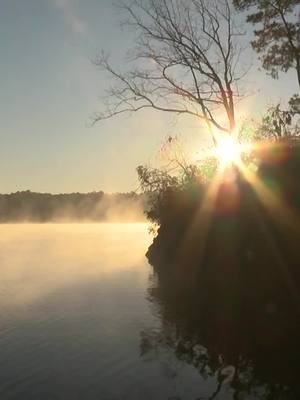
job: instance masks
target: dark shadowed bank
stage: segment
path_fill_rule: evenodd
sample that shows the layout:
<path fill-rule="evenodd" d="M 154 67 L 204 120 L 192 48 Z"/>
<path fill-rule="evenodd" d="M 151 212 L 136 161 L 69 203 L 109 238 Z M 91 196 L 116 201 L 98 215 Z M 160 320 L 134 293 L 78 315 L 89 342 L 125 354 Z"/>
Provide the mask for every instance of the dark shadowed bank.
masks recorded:
<path fill-rule="evenodd" d="M 300 145 L 283 143 L 270 146 L 268 151 L 260 154 L 259 169 L 246 176 L 237 169 L 227 169 L 215 190 L 213 181 L 203 185 L 192 181 L 184 187 L 168 187 L 152 211 L 159 219 L 158 233 L 146 255 L 156 271 L 157 284 L 150 290 L 149 297 L 157 306 L 164 321 L 162 332 L 143 332 L 142 345 L 145 352 L 164 346 L 173 348 L 178 357 L 194 365 L 204 377 L 208 374 L 217 376 L 219 383 L 218 391 L 211 394 L 211 399 L 218 395 L 225 379 L 230 382 L 235 398 L 286 399 L 300 399 L 299 367 L 300 353 L 300 188 Z"/>
<path fill-rule="evenodd" d="M 0 194 L 0 223 L 17 222 L 55 222 L 88 221 L 92 222 L 107 221 L 122 221 L 126 222 L 145 221 L 144 211 L 145 203 L 145 196 L 137 194 L 133 192 L 127 193 L 123 193 L 107 194 L 103 192 L 59 194 L 36 193 L 29 191 L 18 192 L 10 194 Z"/>

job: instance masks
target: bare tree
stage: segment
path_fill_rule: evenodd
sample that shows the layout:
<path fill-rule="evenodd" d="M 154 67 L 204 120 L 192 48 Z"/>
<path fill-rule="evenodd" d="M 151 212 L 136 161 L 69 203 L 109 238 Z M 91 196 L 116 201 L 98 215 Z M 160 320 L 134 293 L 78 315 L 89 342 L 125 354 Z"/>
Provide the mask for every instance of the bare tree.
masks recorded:
<path fill-rule="evenodd" d="M 115 83 L 108 91 L 104 110 L 95 117 L 94 122 L 112 117 L 122 113 L 133 112 L 148 108 L 183 115 L 190 115 L 204 121 L 215 143 L 214 129 L 231 134 L 235 128 L 235 102 L 243 97 L 239 92 L 238 82 L 246 73 L 241 70 L 239 65 L 242 49 L 238 42 L 239 33 L 234 23 L 231 5 L 228 0 L 134 0 L 129 4 L 123 2 L 122 7 L 127 17 L 125 24 L 133 29 L 138 34 L 136 47 L 131 55 L 130 59 L 134 66 L 129 72 L 118 71 L 111 65 L 107 56 L 104 54 L 95 62 L 114 78 Z"/>

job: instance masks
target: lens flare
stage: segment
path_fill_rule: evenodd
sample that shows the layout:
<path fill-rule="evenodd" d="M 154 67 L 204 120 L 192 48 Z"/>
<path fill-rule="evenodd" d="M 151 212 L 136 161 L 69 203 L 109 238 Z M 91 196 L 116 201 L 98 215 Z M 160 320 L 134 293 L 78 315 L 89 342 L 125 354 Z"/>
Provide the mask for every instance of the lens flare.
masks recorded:
<path fill-rule="evenodd" d="M 219 161 L 222 166 L 226 166 L 230 164 L 236 163 L 240 158 L 241 151 L 241 147 L 239 143 L 234 138 L 230 137 L 223 137 L 218 140 L 218 144 L 215 150 L 215 155 Z"/>

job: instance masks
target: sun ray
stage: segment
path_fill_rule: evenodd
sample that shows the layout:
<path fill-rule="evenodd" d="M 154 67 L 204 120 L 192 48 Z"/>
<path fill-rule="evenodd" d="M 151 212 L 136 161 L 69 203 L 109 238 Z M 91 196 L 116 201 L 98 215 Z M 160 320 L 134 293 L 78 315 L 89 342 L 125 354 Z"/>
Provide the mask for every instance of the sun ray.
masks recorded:
<path fill-rule="evenodd" d="M 206 246 L 213 217 L 216 207 L 217 198 L 219 190 L 224 178 L 224 169 L 218 171 L 206 190 L 203 200 L 201 199 L 199 207 L 196 211 L 194 217 L 184 235 L 178 251 L 178 265 L 177 274 L 179 279 L 186 278 L 186 268 L 183 272 L 180 267 L 187 264 L 186 260 L 202 260 Z M 192 263 L 189 263 L 189 267 L 193 270 L 189 273 L 192 280 L 194 269 Z M 198 229 L 200 225 L 202 229 Z"/>
<path fill-rule="evenodd" d="M 218 210 L 217 200 L 222 185 L 227 182 L 230 182 L 231 192 L 234 187 L 239 191 L 240 189 L 237 184 L 236 178 L 238 173 L 250 185 L 262 206 L 274 221 L 277 226 L 293 231 L 297 238 L 300 236 L 300 218 L 289 206 L 281 194 L 270 189 L 259 177 L 256 173 L 246 166 L 242 159 L 242 153 L 251 150 L 256 150 L 260 147 L 264 148 L 266 144 L 254 144 L 250 147 L 240 145 L 236 140 L 231 140 L 221 143 L 219 148 L 215 154 L 219 161 L 220 167 L 209 185 L 189 226 L 178 249 L 178 257 L 177 274 L 179 279 L 193 279 L 193 274 L 196 270 L 191 262 L 189 265 L 190 270 L 182 269 L 183 265 L 187 266 L 187 260 L 197 260 L 198 266 L 200 260 L 203 258 L 214 216 Z M 288 288 L 296 303 L 300 306 L 300 297 L 296 288 L 290 275 L 283 256 L 276 245 L 274 238 L 262 214 L 260 207 L 256 207 L 254 216 L 271 250 L 276 257 L 278 266 L 281 270 Z"/>
<path fill-rule="evenodd" d="M 264 209 L 268 213 L 272 220 L 279 228 L 283 228 L 291 233 L 292 231 L 296 239 L 300 235 L 300 218 L 288 205 L 280 193 L 276 193 L 266 186 L 260 178 L 248 168 L 247 168 L 243 162 L 238 162 L 238 167 L 246 181 L 250 185 Z M 279 266 L 283 275 L 287 286 L 297 305 L 300 309 L 300 296 L 287 267 L 285 260 L 277 245 L 271 232 L 260 209 L 256 207 L 254 216 L 257 223 L 265 237 L 268 245 L 269 245 L 272 252 L 276 257 L 278 266 Z"/>
<path fill-rule="evenodd" d="M 285 226 L 300 234 L 299 228 L 300 224 L 300 219 L 298 215 L 289 207 L 281 193 L 276 192 L 271 189 L 252 171 L 241 161 L 237 162 L 237 166 L 248 183 L 249 183 L 266 210 L 274 219 L 279 225 Z"/>

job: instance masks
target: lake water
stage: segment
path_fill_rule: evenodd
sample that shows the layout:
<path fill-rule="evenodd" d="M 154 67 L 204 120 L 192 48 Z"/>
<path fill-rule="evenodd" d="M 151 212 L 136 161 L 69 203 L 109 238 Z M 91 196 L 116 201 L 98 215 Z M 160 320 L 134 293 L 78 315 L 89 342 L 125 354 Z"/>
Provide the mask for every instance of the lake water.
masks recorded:
<path fill-rule="evenodd" d="M 154 284 L 152 269 L 147 263 L 144 254 L 151 240 L 147 224 L 61 224 L 25 225 L 0 225 L 0 399 L 99 399 L 103 400 L 122 399 L 167 399 L 172 398 L 193 399 L 200 395 L 209 395 L 214 389 L 214 380 L 205 383 L 194 368 L 183 361 L 179 361 L 172 350 L 165 347 L 154 351 L 145 351 L 145 336 L 149 331 L 152 335 L 161 330 L 160 310 L 148 298 L 148 291 Z"/>
<path fill-rule="evenodd" d="M 299 399 L 299 352 L 298 337 L 293 341 L 289 335 L 284 346 L 269 345 L 273 333 L 266 337 L 266 349 L 260 343 L 253 352 L 253 346 L 259 337 L 246 333 L 246 342 L 251 346 L 242 346 L 243 354 L 236 353 L 235 345 L 244 334 L 224 336 L 224 331 L 212 323 L 209 315 L 195 325 L 189 317 L 189 305 L 186 309 L 176 296 L 171 298 L 148 264 L 144 255 L 151 241 L 146 224 L 71 224 L 17 225 L 0 225 L 0 400 L 22 399 L 29 400 L 81 399 L 118 400 L 152 399 L 171 400 L 229 399 L 238 400 L 262 399 L 275 400 Z M 217 345 L 227 343 L 227 362 L 218 355 Z M 203 336 L 211 347 L 204 347 L 202 341 Z M 262 331 L 263 340 L 267 332 Z"/>

